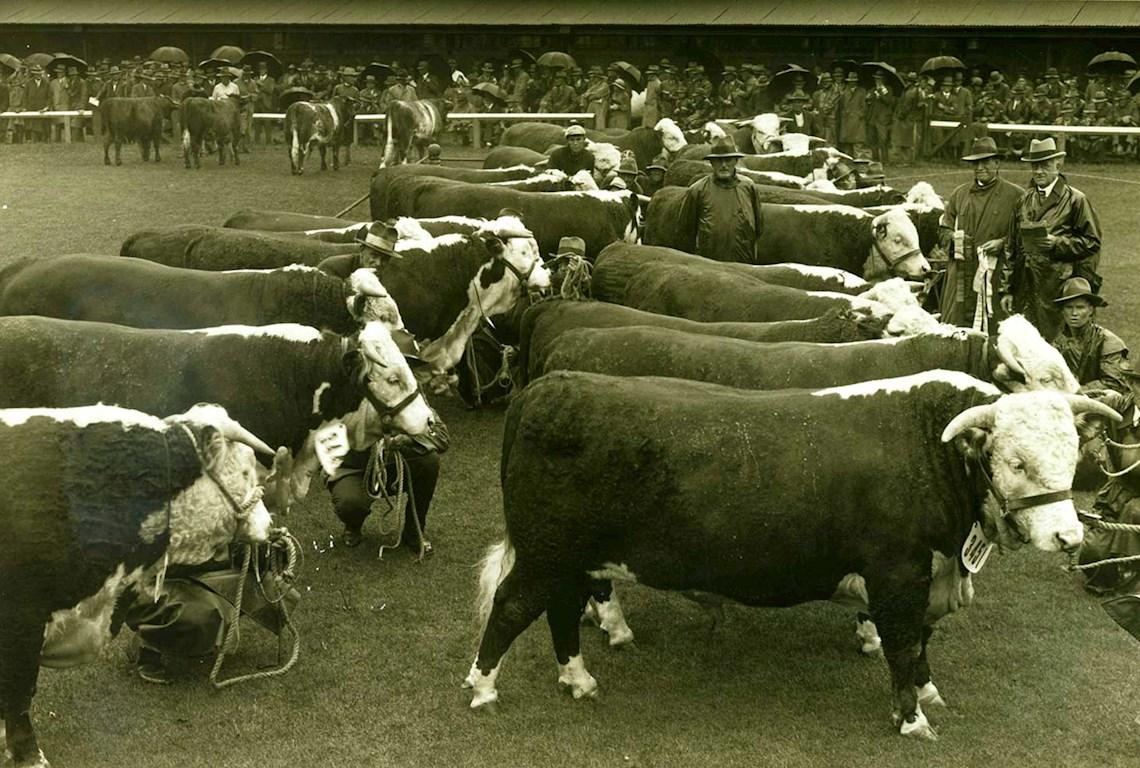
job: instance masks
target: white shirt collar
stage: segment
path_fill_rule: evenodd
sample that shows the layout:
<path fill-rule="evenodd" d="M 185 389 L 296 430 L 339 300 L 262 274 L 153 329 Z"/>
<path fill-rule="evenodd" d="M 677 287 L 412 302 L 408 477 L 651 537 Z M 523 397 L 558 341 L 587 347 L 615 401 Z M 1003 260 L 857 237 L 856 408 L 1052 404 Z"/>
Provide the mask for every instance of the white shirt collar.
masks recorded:
<path fill-rule="evenodd" d="M 1059 175 L 1043 190 L 1044 196 L 1048 197 L 1052 192 L 1060 176 Z M 1040 188 L 1037 188 L 1035 184 L 1035 186 L 1040 192 Z"/>

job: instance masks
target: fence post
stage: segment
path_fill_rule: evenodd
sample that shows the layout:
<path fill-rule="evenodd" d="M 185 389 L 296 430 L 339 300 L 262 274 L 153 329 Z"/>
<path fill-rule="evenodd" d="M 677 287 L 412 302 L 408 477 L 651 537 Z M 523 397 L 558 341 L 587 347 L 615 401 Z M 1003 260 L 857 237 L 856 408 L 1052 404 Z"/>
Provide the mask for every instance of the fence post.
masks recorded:
<path fill-rule="evenodd" d="M 481 123 L 480 119 L 474 119 L 472 122 L 472 137 L 473 145 L 477 148 L 482 148 Z"/>

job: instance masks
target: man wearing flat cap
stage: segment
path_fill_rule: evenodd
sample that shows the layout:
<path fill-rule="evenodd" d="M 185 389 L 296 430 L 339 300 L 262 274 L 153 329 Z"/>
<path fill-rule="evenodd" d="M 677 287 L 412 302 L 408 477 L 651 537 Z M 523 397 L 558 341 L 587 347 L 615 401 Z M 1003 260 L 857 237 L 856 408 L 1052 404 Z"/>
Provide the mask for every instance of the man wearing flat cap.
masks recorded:
<path fill-rule="evenodd" d="M 1053 300 L 1059 295 L 1061 284 L 1070 277 L 1085 277 L 1090 283 L 1094 293 L 1098 293 L 1102 278 L 1096 273 L 1101 246 L 1099 219 L 1085 194 L 1069 185 L 1060 171 L 1064 151 L 1058 151 L 1053 137 L 1032 141 L 1020 160 L 1031 164 L 1031 180 L 1011 218 L 1002 260 L 999 264 L 997 292 L 1001 297 L 1001 308 L 1008 314 L 1020 311 L 1035 325 L 1045 338 L 1053 338 L 1060 329 L 1061 316 Z"/>
<path fill-rule="evenodd" d="M 712 173 L 693 182 L 687 190 L 681 208 L 679 228 L 681 232 L 692 233 L 693 241 L 686 244 L 685 250 L 719 261 L 754 263 L 756 237 L 761 229 L 761 205 L 756 187 L 749 179 L 739 176 L 736 171 L 737 162 L 744 154 L 738 151 L 732 136 L 722 136 L 713 143 L 709 153 L 705 158 L 712 164 Z"/>
<path fill-rule="evenodd" d="M 970 165 L 974 179 L 955 188 L 946 201 L 945 209 L 940 221 L 940 247 L 949 256 L 939 305 L 942 321 L 953 325 L 986 329 L 994 310 L 991 275 L 1008 233 L 1009 223 L 1023 192 L 1022 188 L 999 176 L 1000 155 L 993 138 L 983 137 L 975 140 L 969 153 L 960 159 Z"/>
<path fill-rule="evenodd" d="M 552 151 L 546 168 L 563 170 L 569 177 L 582 170 L 593 173 L 594 167 L 594 156 L 587 148 L 586 130 L 580 124 L 574 124 L 567 127 L 564 132 L 565 144 Z"/>

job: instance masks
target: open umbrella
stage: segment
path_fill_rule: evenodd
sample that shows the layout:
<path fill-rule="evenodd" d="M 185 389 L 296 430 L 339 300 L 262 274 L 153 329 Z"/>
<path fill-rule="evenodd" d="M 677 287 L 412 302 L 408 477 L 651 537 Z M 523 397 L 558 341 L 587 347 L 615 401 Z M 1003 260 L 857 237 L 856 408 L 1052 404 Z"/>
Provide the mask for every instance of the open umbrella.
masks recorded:
<path fill-rule="evenodd" d="M 223 59 L 230 64 L 239 64 L 246 52 L 240 47 L 229 45 L 223 45 L 214 50 L 209 57 L 215 59 Z"/>
<path fill-rule="evenodd" d="M 626 61 L 616 61 L 613 65 L 618 71 L 620 76 L 629 83 L 631 89 L 641 87 L 642 74 L 638 68 Z"/>
<path fill-rule="evenodd" d="M 265 62 L 268 66 L 270 74 L 275 78 L 279 78 L 285 69 L 279 59 L 273 54 L 265 51 L 255 50 L 247 53 L 239 60 L 242 65 L 250 64 L 256 71 L 258 63 Z"/>
<path fill-rule="evenodd" d="M 869 89 L 873 86 L 873 77 L 876 72 L 883 73 L 886 85 L 896 97 L 905 89 L 905 83 L 894 67 L 884 62 L 870 61 L 861 64 L 859 73 L 861 85 Z"/>
<path fill-rule="evenodd" d="M 372 62 L 361 69 L 357 76 L 356 83 L 358 87 L 364 87 L 368 75 L 375 76 L 378 86 L 382 86 L 386 78 L 392 74 L 392 68 L 387 64 L 376 62 Z"/>
<path fill-rule="evenodd" d="M 492 83 L 480 83 L 472 87 L 472 91 L 480 93 L 486 98 L 500 105 L 505 105 L 508 97 L 507 93 L 500 87 Z"/>
<path fill-rule="evenodd" d="M 315 99 L 315 95 L 313 91 L 303 87 L 294 87 L 283 90 L 279 98 L 279 106 L 281 110 L 285 110 L 294 103 L 301 101 L 311 101 Z"/>
<path fill-rule="evenodd" d="M 0 66 L 2 66 L 8 70 L 15 71 L 22 67 L 22 62 L 16 57 L 10 54 L 4 53 L 0 53 Z"/>
<path fill-rule="evenodd" d="M 155 49 L 147 58 L 152 61 L 163 63 L 189 63 L 189 56 L 183 49 L 173 46 L 163 46 Z"/>
<path fill-rule="evenodd" d="M 39 65 L 37 66 L 45 67 L 49 65 L 51 61 L 55 58 L 53 54 L 43 53 L 34 53 L 27 56 L 23 59 L 24 64 L 28 66 Z"/>
<path fill-rule="evenodd" d="M 537 61 L 534 55 L 522 49 L 512 49 L 508 51 L 507 55 L 509 59 L 521 59 L 524 65 L 529 64 L 533 66 L 537 65 Z"/>
<path fill-rule="evenodd" d="M 412 74 L 418 77 L 418 65 L 420 61 L 426 62 L 430 73 L 436 76 L 441 82 L 446 83 L 450 82 L 451 70 L 446 60 L 441 54 L 432 52 L 423 52 L 418 55 L 416 60 L 417 70 Z"/>
<path fill-rule="evenodd" d="M 558 51 L 550 51 L 543 54 L 536 59 L 536 63 L 540 66 L 555 68 L 572 69 L 578 66 L 576 61 L 573 57 L 566 53 Z"/>
<path fill-rule="evenodd" d="M 926 60 L 923 64 L 920 70 L 920 74 L 932 73 L 947 70 L 966 70 L 965 65 L 957 58 L 952 56 L 945 55 L 941 56 L 936 56 Z"/>
<path fill-rule="evenodd" d="M 1140 92 L 1140 72 L 1131 77 L 1127 85 L 1128 90 L 1134 95 Z"/>
<path fill-rule="evenodd" d="M 81 74 L 85 74 L 88 69 L 88 64 L 83 60 L 67 54 L 59 54 L 54 57 L 49 64 L 48 68 L 53 70 L 60 68 L 75 67 L 79 69 Z"/>
<path fill-rule="evenodd" d="M 1117 51 L 1109 51 L 1097 55 L 1090 60 L 1087 66 L 1087 74 L 1120 75 L 1129 69 L 1137 69 L 1137 63 L 1131 55 Z"/>
<path fill-rule="evenodd" d="M 766 89 L 769 96 L 776 102 L 780 101 L 797 86 L 806 92 L 814 91 L 818 86 L 818 80 L 810 71 L 797 65 L 793 65 L 773 75 Z"/>
<path fill-rule="evenodd" d="M 231 66 L 231 62 L 225 59 L 215 58 L 210 58 L 199 63 L 199 68 L 207 71 L 215 69 L 219 67 L 226 67 Z"/>

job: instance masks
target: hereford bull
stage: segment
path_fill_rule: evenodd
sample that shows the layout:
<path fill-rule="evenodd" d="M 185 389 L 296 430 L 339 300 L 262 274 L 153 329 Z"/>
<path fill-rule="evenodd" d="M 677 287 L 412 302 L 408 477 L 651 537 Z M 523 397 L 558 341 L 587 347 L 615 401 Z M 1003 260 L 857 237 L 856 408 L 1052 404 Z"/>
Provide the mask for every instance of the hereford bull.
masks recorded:
<path fill-rule="evenodd" d="M 838 268 L 872 280 L 893 275 L 921 279 L 931 268 L 922 252 L 917 231 L 907 212 L 896 207 L 876 215 L 854 207 L 842 205 L 783 205 L 766 203 L 761 205 L 761 219 L 753 256 L 756 263 L 798 262 L 803 264 Z M 684 193 L 659 194 L 651 199 L 648 207 L 645 244 L 665 246 L 694 253 L 697 226 L 695 206 L 686 205 Z"/>
<path fill-rule="evenodd" d="M 510 404 L 505 423 L 501 473 L 506 537 L 485 557 L 477 606 L 486 623 L 466 684 L 474 688 L 473 709 L 495 702 L 502 658 L 517 636 L 546 612 L 558 667 L 558 680 L 578 698 L 596 695 L 597 685 L 580 655 L 579 620 L 594 577 L 614 578 L 757 606 L 783 606 L 842 597 L 866 603 L 879 626 L 892 683 L 893 721 L 903 736 L 937 738 L 921 707 L 937 697 L 926 654 L 930 622 L 962 604 L 963 582 L 957 560 L 973 528 L 1012 550 L 1028 542 L 1040 550 L 1074 552 L 1084 537 L 1069 490 L 1078 454 L 1074 414 L 1092 412 L 1119 419 L 1119 415 L 1089 398 L 1046 391 L 1001 396 L 994 386 L 957 372 L 938 371 L 815 391 L 753 392 L 677 380 L 555 373 L 533 382 Z"/>
<path fill-rule="evenodd" d="M 542 152 L 523 147 L 507 146 L 499 146 L 490 149 L 484 158 L 482 168 L 486 170 L 500 169 L 511 167 L 527 167 L 535 169 L 546 166 L 550 157 Z"/>
<path fill-rule="evenodd" d="M 274 269 L 294 264 L 315 266 L 328 257 L 356 250 L 352 243 L 327 243 L 284 233 L 258 232 L 199 225 L 181 225 L 141 230 L 128 236 L 119 250 L 121 256 L 146 260 L 169 266 L 215 271 L 241 269 Z"/>
<path fill-rule="evenodd" d="M 153 146 L 155 163 L 160 161 L 160 147 L 164 119 L 169 116 L 176 104 L 166 96 L 148 97 L 113 97 L 105 99 L 99 104 L 104 148 L 104 164 L 110 166 L 109 148 L 113 142 L 115 149 L 115 166 L 121 166 L 121 146 L 124 141 L 135 141 L 139 144 L 143 161 L 148 161 Z"/>
<path fill-rule="evenodd" d="M 862 207 L 897 204 L 904 201 L 905 195 L 900 191 L 884 186 L 842 191 L 829 191 L 799 187 L 791 189 L 773 184 L 771 179 L 763 172 L 738 168 L 737 172 L 762 187 L 762 201 L 786 204 L 817 204 L 834 203 Z M 665 176 L 665 185 L 686 187 L 711 172 L 711 164 L 703 160 L 679 160 L 669 166 Z"/>
<path fill-rule="evenodd" d="M 31 724 L 30 709 L 40 666 L 70 666 L 93 661 L 121 627 L 121 618 L 112 616 L 119 597 L 129 588 L 151 597 L 157 574 L 168 564 L 191 565 L 205 562 L 231 541 L 265 542 L 272 522 L 258 487 L 254 449 L 273 452 L 217 406 L 199 405 L 165 420 L 134 410 L 102 405 L 82 407 L 0 409 L 0 448 L 8 458 L 0 496 L 0 523 L 6 536 L 0 560 L 0 659 L 0 737 L 18 766 L 47 766 Z"/>
<path fill-rule="evenodd" d="M 516 378 L 523 384 L 540 375 L 554 345 L 563 333 L 580 328 L 620 328 L 640 326 L 674 330 L 694 335 L 715 336 L 758 342 L 778 342 L 793 341 L 835 343 L 881 338 L 884 324 L 846 310 L 829 310 L 818 318 L 760 323 L 740 322 L 701 322 L 645 311 L 607 302 L 553 299 L 531 306 L 522 316 Z"/>
<path fill-rule="evenodd" d="M 444 128 L 450 105 L 442 99 L 427 99 L 411 101 L 395 100 L 388 103 L 386 114 L 386 127 L 387 137 L 380 168 L 408 163 L 410 150 L 414 147 L 419 159 L 425 158 L 428 145 L 438 140 Z"/>
<path fill-rule="evenodd" d="M 290 104 L 285 113 L 284 130 L 292 175 L 303 175 L 305 158 L 315 143 L 319 151 L 322 171 L 327 170 L 326 148 L 331 148 L 333 169 L 339 170 L 339 151 L 343 144 L 346 152 L 346 165 L 351 163 L 352 126 L 354 117 L 354 102 L 350 99 L 337 96 L 323 102 L 313 102 L 301 101 Z"/>
<path fill-rule="evenodd" d="M 240 164 L 236 145 L 241 134 L 240 123 L 240 106 L 235 98 L 216 99 L 197 97 L 187 97 L 181 104 L 182 143 L 185 168 L 199 168 L 203 141 L 210 139 L 216 142 L 219 164 L 224 166 L 228 144 L 234 166 Z"/>
<path fill-rule="evenodd" d="M 294 322 L 342 334 L 354 332 L 361 324 L 375 319 L 394 323 L 400 315 L 395 303 L 371 270 L 360 270 L 345 281 L 310 267 L 296 265 L 278 270 L 251 270 L 216 272 L 170 267 L 138 259 L 85 255 L 71 255 L 51 258 L 22 260 L 0 270 L 0 315 L 36 315 L 119 324 L 142 328 L 199 328 L 226 324 L 263 325 Z"/>
<path fill-rule="evenodd" d="M 270 496 L 281 510 L 305 496 L 318 465 L 315 439 L 321 429 L 343 422 L 352 450 L 365 450 L 387 430 L 430 436 L 435 417 L 421 394 L 407 362 L 382 322 L 369 323 L 356 337 L 340 337 L 301 325 L 231 326 L 182 331 L 139 329 L 110 324 L 26 316 L 0 318 L 0 407 L 70 407 L 104 401 L 154 414 L 178 413 L 200 402 L 219 402 L 236 419 L 270 445 L 279 446 Z"/>
<path fill-rule="evenodd" d="M 526 166 L 513 166 L 509 168 L 484 170 L 415 164 L 403 164 L 382 167 L 375 172 L 370 183 L 370 204 L 373 209 L 384 209 L 388 208 L 387 191 L 393 179 L 406 176 L 435 177 L 475 184 L 485 184 L 503 182 L 505 186 L 518 189 L 528 189 L 525 185 L 537 176 L 535 170 Z M 563 191 L 572 188 L 564 185 L 559 190 L 549 189 L 544 191 Z M 538 174 L 542 178 L 548 180 L 556 177 L 543 174 Z M 517 182 L 525 186 L 515 186 L 512 182 Z"/>
<path fill-rule="evenodd" d="M 638 197 L 634 194 L 608 191 L 593 191 L 549 193 L 526 192 L 485 185 L 475 185 L 432 177 L 404 176 L 392 180 L 388 186 L 386 208 L 371 207 L 371 216 L 377 220 L 401 216 L 422 218 L 456 215 L 493 220 L 504 207 L 518 211 L 533 231 L 542 253 L 555 254 L 561 237 L 575 235 L 585 240 L 587 257 L 592 259 L 605 245 L 617 241 L 635 242 L 637 238 Z"/>

